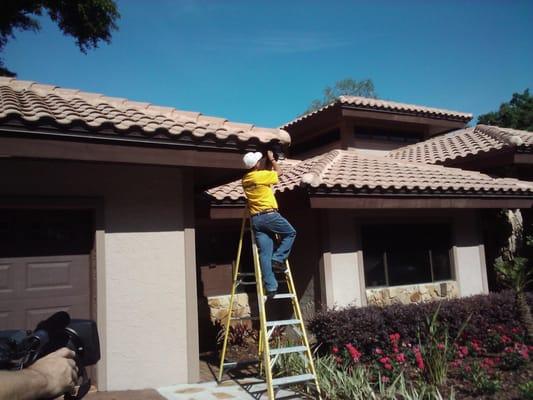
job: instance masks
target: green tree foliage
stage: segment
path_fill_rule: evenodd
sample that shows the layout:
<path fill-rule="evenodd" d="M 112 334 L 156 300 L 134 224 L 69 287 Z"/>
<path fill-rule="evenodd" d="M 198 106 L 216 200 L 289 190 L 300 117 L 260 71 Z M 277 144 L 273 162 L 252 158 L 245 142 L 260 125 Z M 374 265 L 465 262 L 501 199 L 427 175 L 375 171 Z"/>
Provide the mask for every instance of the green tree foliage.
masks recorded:
<path fill-rule="evenodd" d="M 117 30 L 116 22 L 120 17 L 114 0 L 2 0 L 0 16 L 0 54 L 9 40 L 15 37 L 14 30 L 30 30 L 36 32 L 40 30 L 40 25 L 34 16 L 41 16 L 45 11 L 58 26 L 63 33 L 74 38 L 81 52 L 86 53 L 88 49 L 97 48 L 100 41 L 111 43 L 111 31 Z M 14 72 L 8 70 L 4 65 L 2 58 L 0 58 L 0 76 L 15 76 Z"/>
<path fill-rule="evenodd" d="M 323 98 L 313 100 L 307 110 L 302 114 L 306 114 L 317 110 L 335 101 L 340 96 L 345 95 L 358 96 L 372 98 L 377 98 L 377 96 L 373 82 L 369 79 L 358 81 L 350 78 L 346 78 L 336 82 L 333 87 L 327 86 L 323 91 Z"/>
<path fill-rule="evenodd" d="M 502 127 L 506 127 L 530 131 L 533 131 L 533 96 L 529 94 L 529 89 L 527 89 L 522 93 L 514 93 L 510 101 L 502 103 L 498 111 L 488 113 L 478 116 L 478 124 L 494 125 Z"/>

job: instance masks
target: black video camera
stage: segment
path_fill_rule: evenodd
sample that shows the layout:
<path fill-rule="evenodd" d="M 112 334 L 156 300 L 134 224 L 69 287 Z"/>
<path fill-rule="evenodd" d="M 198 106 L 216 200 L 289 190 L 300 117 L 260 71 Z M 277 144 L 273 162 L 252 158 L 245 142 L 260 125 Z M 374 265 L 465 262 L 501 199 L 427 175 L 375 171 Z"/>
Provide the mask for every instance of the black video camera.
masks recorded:
<path fill-rule="evenodd" d="M 279 142 L 275 142 L 270 144 L 269 143 L 268 150 L 272 150 L 274 157 L 276 161 L 285 159 L 285 156 L 283 147 Z"/>
<path fill-rule="evenodd" d="M 79 376 L 82 380 L 76 394 L 65 394 L 64 399 L 69 400 L 75 400 L 80 399 L 86 395 L 90 388 L 91 382 L 84 367 L 96 364 L 100 359 L 100 349 L 98 333 L 96 324 L 93 320 L 71 319 L 67 312 L 59 312 L 54 314 L 49 318 L 39 323 L 33 332 L 22 330 L 0 331 L 0 369 L 19 370 L 28 367 L 40 358 L 63 347 L 67 347 L 75 352 L 75 360 L 79 370 Z"/>

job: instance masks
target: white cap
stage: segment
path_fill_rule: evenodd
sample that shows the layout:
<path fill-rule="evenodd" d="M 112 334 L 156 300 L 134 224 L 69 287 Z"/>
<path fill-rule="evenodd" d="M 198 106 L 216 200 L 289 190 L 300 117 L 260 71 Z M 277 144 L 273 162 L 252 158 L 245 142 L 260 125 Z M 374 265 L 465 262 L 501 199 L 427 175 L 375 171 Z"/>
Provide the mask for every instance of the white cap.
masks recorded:
<path fill-rule="evenodd" d="M 263 156 L 261 152 L 249 152 L 244 155 L 243 160 L 244 166 L 248 169 L 250 169 L 254 167 L 257 163 Z"/>

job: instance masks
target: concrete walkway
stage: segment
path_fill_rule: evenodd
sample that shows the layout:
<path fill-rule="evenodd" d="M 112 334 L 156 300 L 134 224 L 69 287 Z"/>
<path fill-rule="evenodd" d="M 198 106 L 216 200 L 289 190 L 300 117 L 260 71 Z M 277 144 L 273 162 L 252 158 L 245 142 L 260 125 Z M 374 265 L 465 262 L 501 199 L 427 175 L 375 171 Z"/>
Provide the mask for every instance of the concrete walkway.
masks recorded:
<path fill-rule="evenodd" d="M 159 393 L 168 400 L 220 400 L 231 399 L 262 400 L 267 399 L 266 390 L 266 386 L 263 381 L 254 378 L 239 381 L 229 380 L 224 382 L 219 385 L 217 382 L 208 382 L 196 384 L 182 384 L 158 389 Z M 286 390 L 281 390 L 276 395 L 276 399 L 301 399 L 302 397 Z"/>

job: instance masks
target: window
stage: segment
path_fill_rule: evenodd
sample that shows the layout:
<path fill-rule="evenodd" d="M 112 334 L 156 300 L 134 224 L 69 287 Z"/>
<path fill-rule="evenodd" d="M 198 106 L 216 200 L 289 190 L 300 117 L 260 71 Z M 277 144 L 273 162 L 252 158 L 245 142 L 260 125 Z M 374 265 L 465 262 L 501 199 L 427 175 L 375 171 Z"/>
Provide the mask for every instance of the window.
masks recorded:
<path fill-rule="evenodd" d="M 354 127 L 354 134 L 356 138 L 365 139 L 396 142 L 405 143 L 416 143 L 424 139 L 422 137 L 419 133 L 412 132 L 374 128 L 369 128 L 358 126 Z"/>
<path fill-rule="evenodd" d="M 367 225 L 362 227 L 363 252 L 366 287 L 403 285 L 432 282 L 442 280 L 451 279 L 451 272 L 449 256 L 449 250 L 451 246 L 449 226 L 442 224 L 411 224 L 381 225 Z"/>

